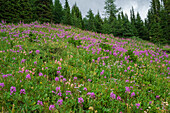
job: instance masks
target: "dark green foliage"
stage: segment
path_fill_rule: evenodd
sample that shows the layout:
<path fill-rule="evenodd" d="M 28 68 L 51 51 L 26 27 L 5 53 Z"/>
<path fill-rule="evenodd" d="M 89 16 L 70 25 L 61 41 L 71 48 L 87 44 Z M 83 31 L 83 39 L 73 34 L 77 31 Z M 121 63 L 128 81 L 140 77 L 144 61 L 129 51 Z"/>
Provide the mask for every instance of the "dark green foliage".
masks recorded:
<path fill-rule="evenodd" d="M 63 14 L 64 14 L 63 11 L 62 5 L 61 4 L 59 0 L 55 0 L 54 4 L 53 15 L 54 19 L 53 17 L 54 23 L 60 24 L 59 23 L 61 22 Z"/>
<path fill-rule="evenodd" d="M 68 42 L 72 44 L 76 47 L 82 45 L 81 40 L 74 40 L 72 37 Z"/>
<path fill-rule="evenodd" d="M 96 32 L 101 33 L 102 31 L 102 27 L 103 21 L 100 16 L 99 11 L 95 17 L 95 24 Z"/>
<path fill-rule="evenodd" d="M 130 56 L 129 60 L 135 62 L 137 62 L 137 55 L 136 57 L 132 50 L 128 50 L 126 53 L 127 56 Z"/>
<path fill-rule="evenodd" d="M 95 22 L 94 15 L 91 9 L 88 11 L 88 15 L 86 16 L 88 19 L 87 30 L 94 31 L 95 33 L 96 29 L 95 26 Z"/>
<path fill-rule="evenodd" d="M 53 5 L 52 0 L 36 0 L 35 3 L 36 5 L 37 3 L 36 8 L 36 12 L 35 10 L 36 16 L 36 20 L 40 21 L 41 23 L 48 22 L 52 22 L 52 11 Z"/>
<path fill-rule="evenodd" d="M 64 13 L 64 14 L 63 18 L 62 23 L 67 25 L 71 25 L 71 20 L 70 7 L 68 3 L 68 0 L 65 0 Z"/>
<path fill-rule="evenodd" d="M 104 43 L 100 43 L 99 47 L 104 49 L 107 50 L 111 50 L 113 48 L 109 45 Z"/>
<path fill-rule="evenodd" d="M 73 5 L 71 13 L 72 19 L 72 25 L 76 27 L 81 28 L 83 27 L 82 15 L 79 9 L 75 3 L 74 6 Z"/>

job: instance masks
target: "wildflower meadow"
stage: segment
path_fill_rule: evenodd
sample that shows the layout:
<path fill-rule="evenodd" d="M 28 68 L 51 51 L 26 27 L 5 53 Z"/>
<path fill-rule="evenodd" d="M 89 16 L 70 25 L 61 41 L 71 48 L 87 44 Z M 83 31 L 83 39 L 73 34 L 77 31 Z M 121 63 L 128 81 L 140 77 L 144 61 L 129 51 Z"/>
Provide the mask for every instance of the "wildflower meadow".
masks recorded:
<path fill-rule="evenodd" d="M 0 26 L 0 112 L 9 113 L 39 112 L 50 113 L 50 112 L 57 113 L 166 113 L 170 112 L 169 100 L 170 98 L 169 86 L 170 78 L 170 54 L 162 50 L 164 48 L 135 37 L 129 38 L 123 38 L 115 37 L 112 35 L 97 33 L 88 31 L 84 31 L 74 27 L 61 25 L 62 24 L 51 24 L 47 23 L 41 24 L 34 22 L 29 24 L 25 24 L 21 22 L 17 24 L 7 24 L 1 21 Z"/>

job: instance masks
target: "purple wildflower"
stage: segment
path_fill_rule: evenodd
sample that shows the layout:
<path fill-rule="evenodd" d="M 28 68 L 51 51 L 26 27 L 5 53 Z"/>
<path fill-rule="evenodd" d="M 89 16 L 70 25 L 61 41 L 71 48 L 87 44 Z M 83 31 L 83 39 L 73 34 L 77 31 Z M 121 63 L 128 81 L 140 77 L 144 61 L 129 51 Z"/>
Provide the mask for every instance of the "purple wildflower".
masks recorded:
<path fill-rule="evenodd" d="M 102 75 L 104 74 L 104 70 L 101 70 L 103 71 L 99 74 Z"/>
<path fill-rule="evenodd" d="M 57 71 L 57 74 L 60 74 L 60 71 Z"/>
<path fill-rule="evenodd" d="M 87 80 L 90 82 L 93 80 L 89 79 Z"/>
<path fill-rule="evenodd" d="M 66 95 L 68 95 L 68 92 L 71 96 L 71 91 L 66 91 Z"/>
<path fill-rule="evenodd" d="M 160 98 L 159 94 L 158 96 L 157 94 L 156 98 Z"/>
<path fill-rule="evenodd" d="M 66 78 L 63 78 L 63 82 L 67 81 L 66 80 Z"/>
<path fill-rule="evenodd" d="M 139 108 L 140 104 L 141 103 L 137 103 L 136 105 L 137 109 Z"/>
<path fill-rule="evenodd" d="M 60 91 L 58 94 L 61 98 L 62 94 Z"/>
<path fill-rule="evenodd" d="M 43 76 L 43 75 L 40 71 L 39 76 Z"/>
<path fill-rule="evenodd" d="M 52 110 L 56 107 L 54 105 L 50 105 L 49 108 L 49 110 Z"/>
<path fill-rule="evenodd" d="M 55 79 L 56 82 L 60 80 L 59 79 L 57 76 Z"/>
<path fill-rule="evenodd" d="M 131 94 L 131 98 L 133 96 L 135 96 L 135 92 L 132 92 Z"/>
<path fill-rule="evenodd" d="M 58 70 L 61 70 L 62 67 L 58 67 Z"/>
<path fill-rule="evenodd" d="M 7 78 L 9 76 L 7 75 L 2 75 L 3 78 Z"/>
<path fill-rule="evenodd" d="M 36 53 L 39 54 L 40 52 L 40 50 L 36 50 Z"/>
<path fill-rule="evenodd" d="M 3 89 L 4 85 L 5 87 L 4 83 L 0 83 L 0 85 Z M 1 87 L 0 89 L 1 91 Z"/>
<path fill-rule="evenodd" d="M 31 80 L 31 77 L 29 73 L 28 75 L 27 73 L 26 78 Z"/>
<path fill-rule="evenodd" d="M 118 94 L 117 100 L 121 100 L 121 98 Z"/>
<path fill-rule="evenodd" d="M 110 98 L 112 99 L 116 99 L 116 93 L 115 95 L 112 91 L 110 94 Z"/>
<path fill-rule="evenodd" d="M 57 102 L 58 105 L 62 105 L 63 103 L 62 104 L 63 100 L 61 99 L 60 98 Z"/>
<path fill-rule="evenodd" d="M 90 95 L 91 98 L 95 98 L 95 93 L 94 92 L 90 93 L 92 92 L 88 92 L 87 95 Z"/>
<path fill-rule="evenodd" d="M 87 92 L 87 88 L 85 86 L 83 90 L 86 90 Z"/>
<path fill-rule="evenodd" d="M 74 77 L 74 80 L 77 80 L 77 77 Z"/>
<path fill-rule="evenodd" d="M 152 104 L 152 101 L 149 101 L 149 104 Z"/>
<path fill-rule="evenodd" d="M 81 97 L 79 98 L 78 99 L 78 103 L 80 103 L 80 104 L 84 102 L 83 98 Z"/>
<path fill-rule="evenodd" d="M 26 59 L 22 59 L 21 62 L 21 63 L 25 63 Z"/>
<path fill-rule="evenodd" d="M 130 88 L 129 87 L 125 87 L 126 89 L 125 93 L 128 92 L 130 92 Z"/>
<path fill-rule="evenodd" d="M 42 101 L 38 100 L 37 103 L 37 105 L 42 105 L 43 107 L 43 105 Z"/>
<path fill-rule="evenodd" d="M 10 94 L 11 96 L 14 92 L 14 95 L 16 91 L 16 87 L 11 86 L 10 91 L 11 92 Z"/>
<path fill-rule="evenodd" d="M 21 89 L 20 92 L 20 94 L 26 94 L 25 91 L 25 89 Z"/>

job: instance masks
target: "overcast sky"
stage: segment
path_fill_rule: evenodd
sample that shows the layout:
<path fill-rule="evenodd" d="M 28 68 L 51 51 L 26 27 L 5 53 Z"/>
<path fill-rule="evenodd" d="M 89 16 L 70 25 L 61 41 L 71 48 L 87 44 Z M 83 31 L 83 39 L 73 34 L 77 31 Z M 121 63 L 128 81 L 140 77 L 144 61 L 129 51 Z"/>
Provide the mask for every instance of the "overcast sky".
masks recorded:
<path fill-rule="evenodd" d="M 132 7 L 133 6 L 136 14 L 137 10 L 140 14 L 142 19 L 146 18 L 148 9 L 149 9 L 150 3 L 151 0 L 116 0 L 115 3 L 117 7 L 117 8 L 121 7 L 123 11 L 123 12 L 128 14 L 129 17 L 130 15 L 130 10 Z M 105 0 L 68 0 L 70 6 L 72 9 L 72 7 L 75 3 L 75 1 L 77 5 L 82 13 L 83 18 L 84 17 L 86 16 L 88 11 L 90 10 L 88 9 L 92 9 L 93 13 L 96 14 L 97 14 L 98 9 L 99 11 L 101 16 L 103 17 L 105 17 L 101 15 L 105 13 L 104 12 Z M 66 0 L 60 0 L 60 1 L 64 7 L 65 1 Z"/>

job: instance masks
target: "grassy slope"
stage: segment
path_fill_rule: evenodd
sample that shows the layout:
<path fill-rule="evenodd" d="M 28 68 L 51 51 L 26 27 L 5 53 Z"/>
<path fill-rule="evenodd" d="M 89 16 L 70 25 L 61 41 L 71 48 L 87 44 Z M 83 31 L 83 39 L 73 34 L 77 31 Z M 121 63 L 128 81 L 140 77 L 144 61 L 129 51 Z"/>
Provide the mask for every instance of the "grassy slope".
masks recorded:
<path fill-rule="evenodd" d="M 5 111 L 17 111 L 15 112 L 24 111 L 40 111 L 49 112 L 49 105 L 55 105 L 56 111 L 65 112 L 81 112 L 85 111 L 92 112 L 90 111 L 107 112 L 132 112 L 155 111 L 164 112 L 168 111 L 168 104 L 163 102 L 169 102 L 169 81 L 170 57 L 154 44 L 133 39 L 122 39 L 109 35 L 99 34 L 81 30 L 69 26 L 42 24 L 44 25 L 33 23 L 31 24 L 5 25 L 1 24 L 0 41 L 0 74 L 1 72 L 0 83 L 4 83 L 4 87 L 0 86 L 0 108 Z M 10 90 L 11 86 L 16 87 L 16 93 L 10 95 Z M 94 92 L 95 98 L 91 97 L 86 94 L 89 92 Z M 82 103 L 78 103 L 78 100 L 81 96 L 85 101 Z M 51 91 L 56 91 L 56 87 L 60 87 L 60 91 L 55 94 Z M 59 99 L 63 100 L 63 105 L 56 104 Z M 25 89 L 26 94 L 20 94 L 20 89 Z M 37 104 L 38 99 L 43 102 L 43 106 Z M 115 99 L 111 97 L 111 93 L 116 95 Z M 29 73 L 31 79 L 25 78 Z M 66 91 L 71 91 L 71 94 L 67 95 Z M 60 81 L 54 81 L 57 76 Z M 133 91 L 135 96 L 130 97 Z M 36 54 L 36 50 L 41 51 Z M 57 95 L 61 92 L 62 96 Z M 138 103 L 141 105 L 137 108 Z M 87 87 L 87 91 L 83 89 Z M 118 96 L 122 98 L 118 100 Z"/>

